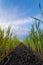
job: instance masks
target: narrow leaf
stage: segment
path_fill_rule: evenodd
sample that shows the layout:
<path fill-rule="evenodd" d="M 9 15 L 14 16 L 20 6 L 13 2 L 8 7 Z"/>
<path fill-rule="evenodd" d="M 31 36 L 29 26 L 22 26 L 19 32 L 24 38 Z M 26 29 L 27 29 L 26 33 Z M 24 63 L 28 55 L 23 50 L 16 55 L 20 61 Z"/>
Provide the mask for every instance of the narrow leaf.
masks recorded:
<path fill-rule="evenodd" d="M 41 4 L 39 2 L 39 7 L 41 10 Z"/>

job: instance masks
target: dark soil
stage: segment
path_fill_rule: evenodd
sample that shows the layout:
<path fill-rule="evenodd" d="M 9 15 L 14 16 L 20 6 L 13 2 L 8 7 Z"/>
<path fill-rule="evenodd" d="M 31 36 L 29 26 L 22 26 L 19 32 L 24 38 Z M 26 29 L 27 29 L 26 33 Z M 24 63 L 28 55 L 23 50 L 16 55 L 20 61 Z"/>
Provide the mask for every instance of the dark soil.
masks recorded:
<path fill-rule="evenodd" d="M 26 46 L 21 43 L 21 44 L 14 49 L 10 54 L 9 52 L 9 55 L 4 58 L 0 63 L 0 65 L 43 65 L 42 59 L 41 58 L 39 54 L 35 52 L 36 53 L 33 52 L 31 48 L 27 48 Z"/>

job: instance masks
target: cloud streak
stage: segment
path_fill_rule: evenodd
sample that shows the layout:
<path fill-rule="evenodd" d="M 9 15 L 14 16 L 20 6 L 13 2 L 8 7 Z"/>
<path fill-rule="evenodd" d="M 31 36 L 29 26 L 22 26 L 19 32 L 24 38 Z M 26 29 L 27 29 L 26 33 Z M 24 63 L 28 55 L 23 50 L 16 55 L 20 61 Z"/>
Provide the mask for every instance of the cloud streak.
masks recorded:
<path fill-rule="evenodd" d="M 9 24 L 11 26 L 11 30 L 12 30 L 13 34 L 16 34 L 18 37 L 25 36 L 28 34 L 28 32 L 30 29 L 27 28 L 27 24 L 32 24 L 34 20 L 31 18 L 29 16 L 25 17 L 27 13 L 28 14 L 32 10 L 28 9 L 27 11 L 21 12 L 19 6 L 16 6 L 13 9 L 12 6 L 10 8 L 3 8 L 2 5 L 0 4 L 2 6 L 0 7 L 0 25 L 2 29 L 4 28 L 5 29 L 8 28 Z M 1 3 L 1 0 L 0 0 L 0 3 Z M 23 24 L 23 27 L 22 27 Z M 26 26 L 25 26 L 26 25 Z M 25 27 L 24 26 L 25 26 Z"/>

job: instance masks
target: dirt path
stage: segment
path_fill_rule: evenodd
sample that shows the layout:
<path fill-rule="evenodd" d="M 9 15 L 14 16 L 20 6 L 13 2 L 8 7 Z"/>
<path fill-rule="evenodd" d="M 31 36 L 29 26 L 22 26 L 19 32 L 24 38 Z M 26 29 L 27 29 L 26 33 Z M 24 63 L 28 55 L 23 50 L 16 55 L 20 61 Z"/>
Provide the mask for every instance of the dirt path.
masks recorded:
<path fill-rule="evenodd" d="M 43 65 L 42 62 L 41 58 L 36 52 L 35 55 L 31 48 L 27 48 L 26 46 L 21 43 L 21 44 L 14 49 L 8 56 L 4 58 L 2 62 L 1 61 L 0 65 Z"/>

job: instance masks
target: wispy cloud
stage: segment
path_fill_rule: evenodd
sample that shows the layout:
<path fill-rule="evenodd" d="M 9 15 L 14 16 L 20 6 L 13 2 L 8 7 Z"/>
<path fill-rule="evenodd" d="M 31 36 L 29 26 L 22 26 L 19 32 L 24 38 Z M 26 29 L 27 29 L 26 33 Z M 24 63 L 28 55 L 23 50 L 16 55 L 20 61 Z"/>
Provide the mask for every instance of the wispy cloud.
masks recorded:
<path fill-rule="evenodd" d="M 8 27 L 10 24 L 13 34 L 15 34 L 19 37 L 24 36 L 28 34 L 29 29 L 26 28 L 26 25 L 25 27 L 21 27 L 21 25 L 25 26 L 23 25 L 30 23 L 32 24 L 33 23 L 33 19 L 29 18 L 31 17 L 24 18 L 26 17 L 22 18 L 14 19 L 16 14 L 13 16 L 10 15 L 3 11 L 3 13 L 2 11 L 1 11 L 0 15 L 1 13 L 0 18 L 0 26 L 1 26 L 3 30 L 4 27 L 4 29 L 8 28 Z M 18 14 L 16 18 L 20 15 Z M 14 30 L 14 31 L 13 32 L 13 30 Z"/>
<path fill-rule="evenodd" d="M 33 23 L 33 19 L 32 19 L 29 17 L 23 17 L 22 15 L 24 15 L 28 12 L 21 13 L 20 11 L 19 13 L 19 9 L 18 11 L 19 7 L 16 7 L 14 8 L 11 10 L 12 9 L 8 10 L 10 9 L 6 10 L 7 9 L 0 8 L 0 23 L 1 27 L 4 27 L 2 28 L 7 27 L 10 25 L 13 27 L 15 26 L 15 27 L 26 24 L 27 23 Z M 20 18 L 21 15 L 22 17 Z"/>
<path fill-rule="evenodd" d="M 27 24 L 32 23 L 30 24 L 32 24 L 34 20 L 28 16 L 25 15 L 28 14 L 31 10 L 32 9 L 28 9 L 25 11 L 24 12 L 20 11 L 20 7 L 18 6 L 16 6 L 12 8 L 12 6 L 9 7 L 11 8 L 3 8 L 1 4 L 0 11 L 0 26 L 1 26 L 3 30 L 4 27 L 4 29 L 8 28 L 9 24 L 11 27 L 11 29 L 14 35 L 15 34 L 18 36 L 24 36 L 28 34 L 28 31 L 31 30 L 27 28 L 27 25 L 25 26 L 26 23 Z M 24 27 L 20 26 L 23 25 Z M 0 1 L 1 3 L 1 0 Z"/>
<path fill-rule="evenodd" d="M 15 20 L 10 20 L 0 19 L 0 24 L 4 29 L 4 25 L 6 27 L 8 27 L 10 24 L 12 27 L 17 26 L 15 27 L 23 25 L 30 23 L 32 24 L 34 20 L 32 18 L 28 17 L 28 18 L 21 19 L 17 20 L 19 19 Z"/>

